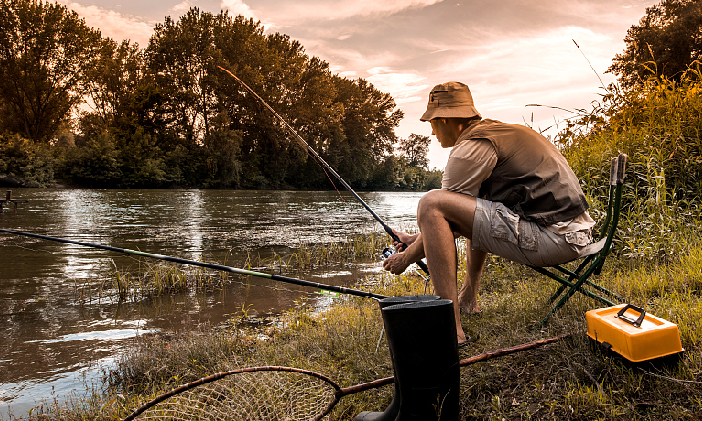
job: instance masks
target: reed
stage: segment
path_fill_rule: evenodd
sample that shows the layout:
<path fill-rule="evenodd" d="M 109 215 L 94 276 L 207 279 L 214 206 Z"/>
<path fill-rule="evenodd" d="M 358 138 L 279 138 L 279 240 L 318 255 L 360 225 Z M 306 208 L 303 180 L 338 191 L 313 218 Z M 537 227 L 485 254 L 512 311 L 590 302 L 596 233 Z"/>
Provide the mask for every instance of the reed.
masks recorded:
<path fill-rule="evenodd" d="M 110 272 L 109 281 L 102 284 L 100 288 L 100 295 L 113 296 L 120 300 L 136 300 L 172 294 L 209 291 L 221 288 L 233 280 L 227 273 L 213 271 L 198 267 L 184 267 L 169 263 L 138 259 L 137 267 L 115 268 Z M 242 267 L 249 268 L 262 268 L 271 273 L 295 274 L 314 269 L 350 264 L 375 261 L 385 246 L 390 245 L 386 234 L 377 231 L 350 236 L 343 241 L 326 244 L 302 243 L 290 253 L 284 255 L 276 254 L 263 258 L 259 255 L 253 256 L 249 253 Z M 85 293 L 90 293 L 90 284 L 75 288 L 78 299 L 82 300 Z"/>
<path fill-rule="evenodd" d="M 257 256 L 248 260 L 248 264 L 254 267 L 263 267 L 281 271 L 286 270 L 295 272 L 326 266 L 324 265 L 372 261 L 377 258 L 381 250 L 390 244 L 386 233 L 376 231 L 360 234 L 351 235 L 341 241 L 330 243 L 301 243 L 295 247 L 291 253 L 284 255 L 275 254 L 264 258 Z"/>

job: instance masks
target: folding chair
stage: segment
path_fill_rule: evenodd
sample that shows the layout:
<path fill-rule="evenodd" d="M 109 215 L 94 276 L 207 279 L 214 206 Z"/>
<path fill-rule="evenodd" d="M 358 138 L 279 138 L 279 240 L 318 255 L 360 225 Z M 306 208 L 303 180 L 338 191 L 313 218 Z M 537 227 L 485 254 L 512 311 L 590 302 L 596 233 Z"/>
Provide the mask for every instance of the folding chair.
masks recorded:
<path fill-rule="evenodd" d="M 593 275 L 599 275 L 606 258 L 611 251 L 613 239 L 619 219 L 627 155 L 621 154 L 611 160 L 609 195 L 606 215 L 598 241 L 604 241 L 604 246 L 596 253 L 581 257 L 582 261 L 573 272 L 560 265 L 546 267 L 529 266 L 534 270 L 555 280 L 561 284 L 559 288 L 549 301 L 551 305 L 561 296 L 557 304 L 550 310 L 542 321 L 538 324 L 537 329 L 547 322 L 551 315 L 564 305 L 570 297 L 579 292 L 602 303 L 608 307 L 616 305 L 612 301 L 591 291 L 593 289 L 621 302 L 623 298 L 601 286 L 594 283 L 589 279 Z M 566 275 L 561 277 L 557 272 Z"/>

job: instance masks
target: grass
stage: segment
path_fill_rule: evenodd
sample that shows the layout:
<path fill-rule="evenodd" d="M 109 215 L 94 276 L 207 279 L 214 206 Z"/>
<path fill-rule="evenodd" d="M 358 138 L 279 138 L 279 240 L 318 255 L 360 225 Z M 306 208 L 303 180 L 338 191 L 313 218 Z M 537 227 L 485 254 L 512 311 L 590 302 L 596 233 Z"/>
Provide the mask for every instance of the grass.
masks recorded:
<path fill-rule="evenodd" d="M 461 324 L 474 341 L 461 354 L 462 358 L 568 332 L 576 332 L 571 338 L 544 347 L 461 368 L 461 420 L 539 420 L 543 419 L 602 420 L 634 419 L 645 420 L 699 419 L 702 415 L 702 339 L 702 246 L 695 246 L 671 263 L 611 259 L 598 278 L 604 285 L 656 315 L 678 324 L 685 353 L 677 360 L 657 365 L 633 365 L 614 355 L 607 355 L 595 350 L 585 335 L 584 312 L 594 305 L 589 299 L 576 295 L 540 332 L 532 329 L 548 309 L 547 298 L 555 289 L 555 283 L 522 266 L 494 257 L 489 259 L 479 301 L 484 312 L 479 316 L 464 317 Z M 66 405 L 46 404 L 33 412 L 32 419 L 43 420 L 119 419 L 147 400 L 176 386 L 216 372 L 235 368 L 262 365 L 284 365 L 322 372 L 345 387 L 392 375 L 392 369 L 385 341 L 376 349 L 382 326 L 380 311 L 373 300 L 354 297 L 337 298 L 334 306 L 321 313 L 306 301 L 301 301 L 274 323 L 264 326 L 253 326 L 244 312 L 222 326 L 176 335 L 142 337 L 137 345 L 121 359 L 116 368 L 105 373 L 105 387 L 87 400 Z M 393 387 L 387 387 L 345 397 L 335 409 L 330 420 L 349 420 L 362 410 L 382 410 L 392 398 Z M 385 295 L 424 294 L 424 284 L 418 277 L 409 275 L 396 277 L 383 274 L 366 280 L 360 287 Z"/>

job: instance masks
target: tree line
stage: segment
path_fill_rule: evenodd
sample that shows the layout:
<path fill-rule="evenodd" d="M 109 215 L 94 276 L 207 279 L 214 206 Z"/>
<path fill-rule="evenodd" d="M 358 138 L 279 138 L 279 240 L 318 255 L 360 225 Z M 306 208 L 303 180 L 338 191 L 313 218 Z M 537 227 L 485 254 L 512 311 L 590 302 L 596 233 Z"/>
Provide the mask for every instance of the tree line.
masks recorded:
<path fill-rule="evenodd" d="M 0 0 L 0 180 L 10 184 L 33 186 L 50 185 L 57 180 L 81 187 L 162 187 L 319 189 L 332 187 L 321 167 L 289 134 L 276 118 L 218 66 L 229 70 L 241 78 L 293 126 L 313 149 L 356 189 L 417 190 L 440 187 L 441 172 L 427 170 L 428 137 L 415 135 L 399 140 L 393 131 L 403 116 L 390 95 L 380 91 L 363 79 L 352 80 L 333 74 L 324 60 L 306 54 L 302 45 L 281 33 L 265 34 L 260 22 L 222 12 L 215 14 L 192 8 L 177 20 L 168 17 L 156 26 L 146 49 L 128 40 L 118 42 L 89 27 L 75 12 L 59 4 L 30 0 Z"/>

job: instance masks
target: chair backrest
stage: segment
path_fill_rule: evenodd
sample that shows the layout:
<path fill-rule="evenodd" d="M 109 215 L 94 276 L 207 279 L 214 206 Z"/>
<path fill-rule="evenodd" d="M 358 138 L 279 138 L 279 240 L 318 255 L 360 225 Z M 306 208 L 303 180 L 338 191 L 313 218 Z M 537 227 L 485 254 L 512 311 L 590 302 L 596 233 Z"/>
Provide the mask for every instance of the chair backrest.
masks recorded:
<path fill-rule="evenodd" d="M 603 247 L 596 255 L 597 257 L 595 273 L 599 273 L 606 257 L 610 253 L 615 232 L 617 228 L 621 209 L 623 182 L 625 175 L 627 155 L 623 153 L 611 160 L 610 176 L 609 197 L 607 208 L 607 213 L 600 234 L 600 240 L 607 238 Z"/>

